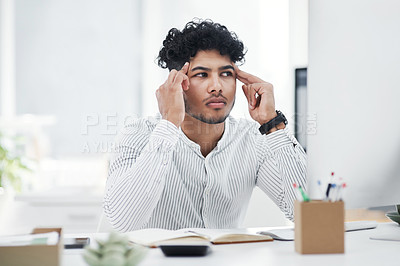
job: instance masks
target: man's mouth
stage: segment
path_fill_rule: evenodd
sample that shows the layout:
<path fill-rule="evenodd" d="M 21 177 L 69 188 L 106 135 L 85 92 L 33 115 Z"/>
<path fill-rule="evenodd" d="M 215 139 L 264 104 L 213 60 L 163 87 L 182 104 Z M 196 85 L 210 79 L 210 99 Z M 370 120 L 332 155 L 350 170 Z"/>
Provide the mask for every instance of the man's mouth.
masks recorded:
<path fill-rule="evenodd" d="M 206 104 L 208 107 L 213 108 L 223 108 L 227 104 L 225 99 L 221 97 L 216 97 L 218 98 L 213 98 L 207 101 Z"/>

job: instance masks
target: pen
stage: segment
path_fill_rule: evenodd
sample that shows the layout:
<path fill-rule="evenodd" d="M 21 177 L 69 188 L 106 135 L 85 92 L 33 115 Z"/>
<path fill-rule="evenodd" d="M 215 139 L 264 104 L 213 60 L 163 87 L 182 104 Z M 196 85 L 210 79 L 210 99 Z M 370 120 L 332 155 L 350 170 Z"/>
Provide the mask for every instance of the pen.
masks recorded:
<path fill-rule="evenodd" d="M 293 186 L 295 190 L 297 200 L 299 201 L 303 201 L 303 198 L 301 192 L 300 194 L 300 190 L 298 190 L 298 187 L 296 183 L 294 183 Z"/>
<path fill-rule="evenodd" d="M 329 195 L 330 193 L 330 196 L 329 200 L 336 201 L 337 190 L 338 186 L 334 183 L 331 185 L 331 189 Z"/>
<path fill-rule="evenodd" d="M 340 186 L 339 184 L 337 196 L 337 200 L 341 201 L 342 199 L 342 190 L 346 187 L 346 183 L 342 183 Z"/>
<path fill-rule="evenodd" d="M 304 191 L 300 185 L 299 188 L 299 189 L 304 201 L 306 202 L 310 201 L 310 199 L 306 193 Z"/>
<path fill-rule="evenodd" d="M 338 183 L 336 192 L 336 196 L 335 200 L 337 201 L 341 200 L 341 195 L 344 182 L 343 183 L 343 179 L 341 176 L 339 179 L 339 183 Z"/>
<path fill-rule="evenodd" d="M 326 193 L 325 196 L 325 201 L 328 201 L 329 200 L 329 196 L 330 190 L 332 186 L 332 185 L 330 182 L 327 187 Z"/>
<path fill-rule="evenodd" d="M 331 179 L 329 183 L 328 184 L 325 196 L 325 201 L 328 201 L 329 200 L 329 196 L 330 190 L 332 186 L 332 181 L 334 176 L 334 172 L 331 172 Z"/>

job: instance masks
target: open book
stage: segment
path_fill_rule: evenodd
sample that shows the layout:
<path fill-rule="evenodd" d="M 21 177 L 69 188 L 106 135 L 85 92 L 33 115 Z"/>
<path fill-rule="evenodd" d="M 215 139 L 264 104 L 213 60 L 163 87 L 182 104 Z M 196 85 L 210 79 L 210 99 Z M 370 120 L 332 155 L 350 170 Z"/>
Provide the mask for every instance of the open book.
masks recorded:
<path fill-rule="evenodd" d="M 246 229 L 216 229 L 194 228 L 187 228 L 178 230 L 154 229 L 144 229 L 126 233 L 130 241 L 134 243 L 144 245 L 150 247 L 156 247 L 161 244 L 173 242 L 185 243 L 197 241 L 206 241 L 215 244 L 247 243 L 252 242 L 272 241 L 273 239 L 271 236 L 258 234 L 251 232 Z"/>

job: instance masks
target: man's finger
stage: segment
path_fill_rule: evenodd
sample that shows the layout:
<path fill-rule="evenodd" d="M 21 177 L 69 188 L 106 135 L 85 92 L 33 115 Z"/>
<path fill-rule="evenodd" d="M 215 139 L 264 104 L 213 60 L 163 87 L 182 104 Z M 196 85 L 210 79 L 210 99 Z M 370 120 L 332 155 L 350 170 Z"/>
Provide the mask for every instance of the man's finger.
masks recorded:
<path fill-rule="evenodd" d="M 250 89 L 248 88 L 252 85 L 242 85 L 242 89 L 245 95 L 248 102 L 249 109 L 254 109 L 252 105 L 251 104 L 251 97 L 249 93 Z"/>
<path fill-rule="evenodd" d="M 173 82 L 176 76 L 177 72 L 174 68 L 173 70 L 170 71 L 167 81 L 165 83 L 166 87 L 168 88 Z"/>
<path fill-rule="evenodd" d="M 256 83 L 262 83 L 266 82 L 257 77 L 253 75 L 239 69 L 237 65 L 234 64 L 234 68 L 236 72 L 236 75 L 237 79 L 247 85 L 249 84 Z"/>
<path fill-rule="evenodd" d="M 256 105 L 256 95 L 258 91 L 258 87 L 253 84 L 252 84 L 248 86 L 248 91 L 249 99 L 250 99 L 249 103 L 251 107 L 251 109 L 254 109 Z"/>
<path fill-rule="evenodd" d="M 247 85 L 242 85 L 242 90 L 246 98 L 246 99 L 248 102 L 249 104 L 249 99 L 248 94 Z"/>
<path fill-rule="evenodd" d="M 190 85 L 189 79 L 187 75 L 189 67 L 189 62 L 186 62 L 180 71 L 184 75 L 182 85 L 183 90 L 185 91 L 189 89 L 189 83 Z"/>
<path fill-rule="evenodd" d="M 236 78 L 243 83 L 247 85 L 250 83 L 248 79 L 246 78 L 246 74 L 249 75 L 249 74 L 239 69 L 237 65 L 235 63 L 234 65 L 234 69 L 236 73 Z"/>
<path fill-rule="evenodd" d="M 237 74 L 237 79 L 243 83 L 247 85 L 251 84 L 251 82 L 249 82 L 249 80 L 238 75 Z"/>
<path fill-rule="evenodd" d="M 179 71 L 186 75 L 188 71 L 189 67 L 189 62 L 186 62 L 183 66 L 181 70 Z"/>
<path fill-rule="evenodd" d="M 189 80 L 188 76 L 179 71 L 175 77 L 175 78 L 171 87 L 172 88 L 178 89 L 178 87 L 181 88 L 186 91 L 188 88 L 189 84 Z"/>
<path fill-rule="evenodd" d="M 240 69 L 239 68 L 236 64 L 234 64 L 234 68 L 236 72 L 237 77 L 239 80 L 247 85 L 250 83 L 253 83 L 250 80 L 252 76 L 252 75 Z"/>
<path fill-rule="evenodd" d="M 178 76 L 183 74 L 184 75 L 186 76 L 188 70 L 189 64 L 189 62 L 186 62 L 182 68 L 180 69 L 182 70 L 179 70 L 173 81 L 173 84 L 177 83 L 176 82 L 176 80 Z M 183 79 L 179 81 L 181 82 L 180 83 L 184 80 Z"/>

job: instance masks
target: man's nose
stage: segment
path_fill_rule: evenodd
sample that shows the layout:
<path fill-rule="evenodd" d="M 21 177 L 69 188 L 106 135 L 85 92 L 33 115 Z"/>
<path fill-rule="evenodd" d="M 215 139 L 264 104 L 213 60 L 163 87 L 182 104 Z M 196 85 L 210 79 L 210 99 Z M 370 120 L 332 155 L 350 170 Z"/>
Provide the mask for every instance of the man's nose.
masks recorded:
<path fill-rule="evenodd" d="M 208 90 L 209 93 L 218 92 L 222 92 L 222 86 L 221 81 L 218 75 L 213 75 L 210 80 L 210 82 Z"/>

